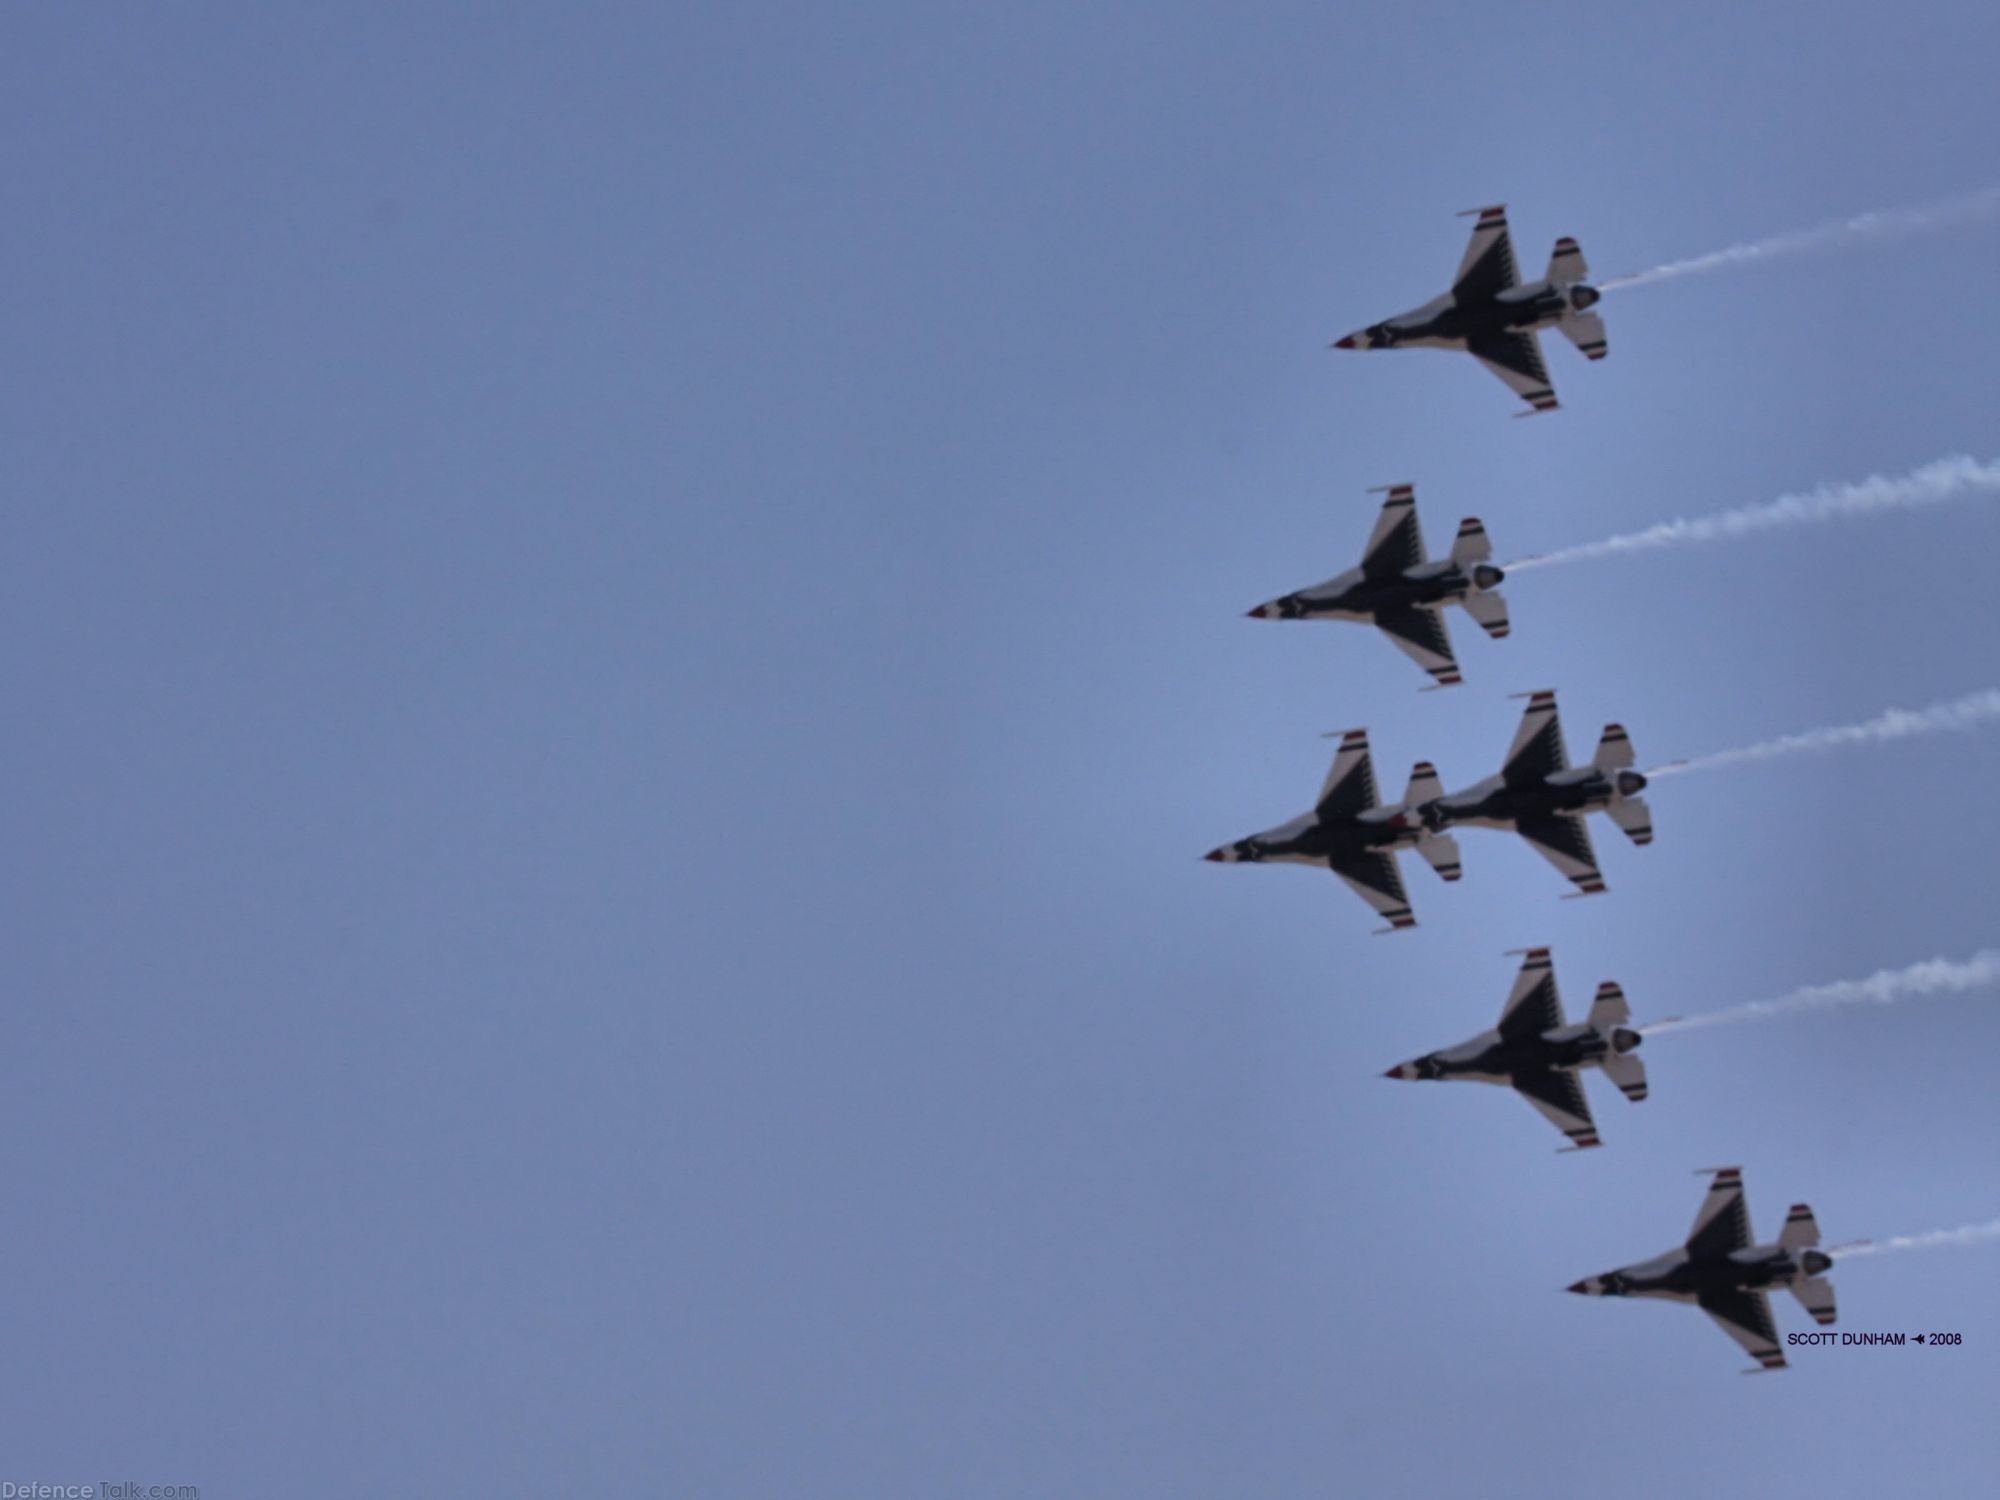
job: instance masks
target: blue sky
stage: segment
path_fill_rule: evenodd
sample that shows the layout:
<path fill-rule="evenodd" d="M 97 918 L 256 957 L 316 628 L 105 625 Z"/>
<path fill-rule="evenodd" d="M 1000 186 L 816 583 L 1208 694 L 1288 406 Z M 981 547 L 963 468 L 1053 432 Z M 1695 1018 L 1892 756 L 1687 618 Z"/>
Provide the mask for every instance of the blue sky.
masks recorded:
<path fill-rule="evenodd" d="M 1387 787 L 1424 756 L 1456 787 L 1496 768 L 1527 688 L 1558 687 L 1574 752 L 1617 717 L 1649 763 L 2000 683 L 1990 503 L 1521 575 L 1507 642 L 1455 626 L 1467 687 L 1425 695 L 1409 662 L 1357 630 L 1250 624 L 1243 609 L 1351 563 L 1385 482 L 1414 481 L 1433 542 L 1478 513 L 1507 557 L 1993 444 L 1993 228 L 1615 293 L 1604 364 L 1548 344 L 1563 413 L 1531 421 L 1469 360 L 1327 354 L 1328 339 L 1440 291 L 1463 248 L 1458 209 L 1507 201 L 1525 268 L 1573 233 L 1602 275 L 1992 181 L 1994 16 L 1970 7 L 1540 6 L 883 6 L 137 7 L 23 14 L 4 53 L 9 513 L 3 563 L 9 1018 L 0 1138 L 13 1227 L 0 1463 L 16 1481 L 199 1483 L 205 1496 L 625 1491 L 700 1496 L 1216 1495 L 1963 1491 L 1991 1481 L 2000 1311 L 1992 1251 L 1883 1256 L 1836 1270 L 1843 1328 L 1961 1331 L 1959 1350 L 1799 1352 L 1793 1373 L 1745 1383 L 1738 1351 L 1691 1311 L 1564 1297 L 1566 1282 L 1677 1242 L 1711 1163 L 1741 1162 L 1760 1232 L 1804 1199 L 1833 1241 L 1952 1225 L 1996 1212 L 1993 1006 L 1976 998 L 1655 1039 L 1644 1106 L 1591 1081 L 1606 1150 L 1558 1157 L 1553 1131 L 1498 1091 L 1388 1084 L 1383 1067 L 1491 1024 L 1521 946 L 1550 943 L 1572 1012 L 1608 977 L 1652 1020 L 1992 943 L 1993 740 L 1956 736 L 1665 782 L 1651 849 L 1597 833 L 1611 894 L 1584 903 L 1517 841 L 1471 831 L 1456 888 L 1408 862 L 1419 930 L 1388 939 L 1328 876 L 1200 864 L 1202 851 L 1306 807 L 1339 728 L 1369 726 Z"/>

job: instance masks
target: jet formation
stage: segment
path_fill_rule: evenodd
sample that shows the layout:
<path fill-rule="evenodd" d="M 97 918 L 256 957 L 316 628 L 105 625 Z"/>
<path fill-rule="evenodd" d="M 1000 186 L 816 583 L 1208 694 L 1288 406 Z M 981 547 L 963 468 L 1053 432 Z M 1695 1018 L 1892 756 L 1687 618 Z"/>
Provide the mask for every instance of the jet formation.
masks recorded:
<path fill-rule="evenodd" d="M 1554 691 L 1533 692 L 1497 773 L 1450 793 L 1430 761 L 1417 762 L 1401 801 L 1380 800 L 1365 728 L 1345 731 L 1314 806 L 1288 821 L 1208 851 L 1208 862 L 1298 864 L 1331 870 L 1395 932 L 1417 925 L 1398 863 L 1401 852 L 1414 849 L 1447 883 L 1460 880 L 1459 827 L 1516 832 L 1585 896 L 1606 890 L 1586 820 L 1600 811 L 1638 846 L 1654 839 L 1644 775 L 1623 725 L 1607 724 L 1589 764 L 1570 765 Z M 1449 290 L 1423 305 L 1337 339 L 1338 349 L 1444 348 L 1471 353 L 1537 413 L 1558 408 L 1538 334 L 1555 328 L 1593 362 L 1607 356 L 1608 340 L 1583 252 L 1571 237 L 1557 240 L 1542 279 L 1522 284 L 1503 205 L 1476 209 L 1473 233 Z M 1464 1041 L 1399 1063 L 1384 1076 L 1403 1081 L 1475 1081 L 1512 1089 L 1563 1134 L 1566 1152 L 1602 1146 L 1582 1077 L 1595 1068 L 1634 1103 L 1649 1096 L 1638 1030 L 1620 984 L 1602 982 L 1582 1020 L 1566 1019 L 1548 948 L 1528 948 L 1495 1026 Z M 1446 623 L 1448 606 L 1459 606 L 1495 640 L 1511 629 L 1487 530 L 1478 518 L 1462 519 L 1447 555 L 1427 556 L 1412 485 L 1396 484 L 1387 493 L 1356 565 L 1322 582 L 1266 601 L 1247 612 L 1262 620 L 1341 620 L 1373 625 L 1443 688 L 1463 681 Z M 1809 1207 L 1794 1204 L 1776 1241 L 1755 1243 L 1738 1167 L 1717 1168 L 1685 1242 L 1659 1256 L 1579 1280 L 1568 1290 L 1591 1297 L 1656 1297 L 1698 1305 L 1765 1370 L 1786 1366 L 1768 1300 L 1771 1288 L 1789 1289 L 1822 1326 L 1836 1321 L 1834 1292 L 1824 1275 L 1833 1264 Z"/>
<path fill-rule="evenodd" d="M 1400 931 L 1417 925 L 1395 857 L 1402 849 L 1415 849 L 1449 882 L 1463 874 L 1459 848 L 1450 830 L 1459 826 L 1513 829 L 1587 895 L 1605 891 L 1583 814 L 1602 810 L 1641 846 L 1654 838 L 1649 811 L 1639 793 L 1647 786 L 1622 725 L 1607 724 L 1592 764 L 1569 767 L 1553 692 L 1536 692 L 1531 700 L 1500 773 L 1449 796 L 1432 762 L 1416 763 L 1402 802 L 1380 803 L 1365 728 L 1346 731 L 1315 808 L 1280 825 L 1215 848 L 1202 857 L 1218 863 L 1289 863 L 1329 868 L 1390 924 L 1380 931 Z"/>
<path fill-rule="evenodd" d="M 1557 239 L 1543 280 L 1521 285 L 1503 204 L 1467 212 L 1478 220 L 1450 290 L 1421 306 L 1339 338 L 1332 347 L 1340 349 L 1442 348 L 1470 352 L 1537 412 L 1557 409 L 1558 404 L 1541 354 L 1538 331 L 1557 328 L 1592 361 L 1605 358 L 1609 347 L 1601 315 L 1591 311 L 1603 294 L 1587 283 L 1588 267 L 1575 239 Z"/>

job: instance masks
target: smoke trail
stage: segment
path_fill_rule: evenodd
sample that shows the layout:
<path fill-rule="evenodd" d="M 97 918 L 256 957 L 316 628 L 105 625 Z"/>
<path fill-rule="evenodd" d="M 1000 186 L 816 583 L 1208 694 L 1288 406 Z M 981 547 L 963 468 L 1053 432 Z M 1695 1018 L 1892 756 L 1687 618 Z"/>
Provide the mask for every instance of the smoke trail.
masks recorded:
<path fill-rule="evenodd" d="M 1761 531 L 1896 510 L 1914 509 L 1939 504 L 1967 494 L 2000 495 L 2000 459 L 1982 463 L 1964 454 L 1935 460 L 1901 476 L 1871 475 L 1861 481 L 1823 485 L 1807 493 L 1787 495 L 1703 517 L 1662 522 L 1649 528 L 1507 563 L 1507 572 L 1693 543 L 1725 540 Z"/>
<path fill-rule="evenodd" d="M 1829 1253 L 1843 1260 L 1900 1251 L 1955 1247 L 1969 1247 L 2000 1238 L 2000 1217 L 1982 1223 L 1912 1235 L 1895 1236 L 1884 1240 L 1866 1240 L 1830 1247 Z"/>
<path fill-rule="evenodd" d="M 1824 727 L 1710 754 L 1648 770 L 1649 779 L 1710 769 L 1738 763 L 1766 760 L 1799 752 L 1827 750 L 1851 745 L 1883 742 L 1941 732 L 1971 730 L 2000 718 L 2000 689 L 1989 688 L 1919 710 L 1891 708 L 1872 719 L 1856 724 Z"/>
<path fill-rule="evenodd" d="M 1988 948 L 1961 962 L 1936 957 L 1897 969 L 1885 969 L 1865 978 L 1800 988 L 1784 996 L 1752 1002 L 1716 1012 L 1674 1018 L 1639 1028 L 1644 1035 L 1714 1026 L 1740 1024 L 1835 1007 L 1858 1005 L 1888 1006 L 1908 1000 L 1971 991 L 2000 985 L 2000 949 Z"/>
<path fill-rule="evenodd" d="M 2000 211 L 2000 184 L 1973 192 L 1902 208 L 1869 212 L 1852 218 L 1736 245 L 1699 257 L 1677 261 L 1601 283 L 1602 290 L 1646 284 L 1840 246 L 1848 242 L 1888 241 L 1990 220 Z"/>

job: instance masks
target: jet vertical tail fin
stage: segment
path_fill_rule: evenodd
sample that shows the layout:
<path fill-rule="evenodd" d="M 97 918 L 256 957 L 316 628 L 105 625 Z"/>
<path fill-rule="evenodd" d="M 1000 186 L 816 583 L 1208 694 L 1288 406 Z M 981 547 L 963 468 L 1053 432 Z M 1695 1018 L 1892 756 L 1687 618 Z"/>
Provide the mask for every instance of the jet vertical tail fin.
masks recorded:
<path fill-rule="evenodd" d="M 1445 882 L 1453 882 L 1461 877 L 1462 871 L 1458 843 L 1451 835 L 1426 834 L 1420 838 L 1415 848 Z"/>
<path fill-rule="evenodd" d="M 1428 803 L 1440 799 L 1444 794 L 1444 786 L 1435 766 L 1426 760 L 1413 765 L 1402 806 L 1406 811 L 1416 811 Z"/>
<path fill-rule="evenodd" d="M 1482 522 L 1477 517 L 1468 517 L 1462 520 L 1450 553 L 1452 561 L 1462 566 L 1491 559 L 1493 549 Z"/>
<path fill-rule="evenodd" d="M 1470 616 L 1494 639 L 1504 638 L 1511 632 L 1505 600 L 1494 588 L 1466 592 L 1459 601 Z"/>
<path fill-rule="evenodd" d="M 1804 1204 L 1795 1204 L 1791 1208 L 1779 1239 L 1779 1244 L 1787 1249 L 1805 1249 L 1817 1246 L 1820 1240 L 1820 1232 L 1810 1207 Z"/>
<path fill-rule="evenodd" d="M 1417 851 L 1446 882 L 1458 880 L 1462 873 L 1459 850 L 1456 840 L 1449 836 L 1426 832 L 1416 843 Z M 1434 765 L 1425 760 L 1413 766 L 1402 805 L 1404 812 L 1414 814 L 1444 795 L 1444 785 Z"/>
<path fill-rule="evenodd" d="M 1835 1293 L 1829 1282 L 1820 1277 L 1810 1276 L 1796 1279 L 1791 1284 L 1791 1290 L 1817 1323 L 1824 1326 L 1833 1324 L 1836 1320 Z"/>
<path fill-rule="evenodd" d="M 1590 360 L 1600 360 L 1608 355 L 1608 337 L 1600 314 L 1573 307 L 1558 320 L 1558 329 Z M 1558 240 L 1548 266 L 1547 279 L 1552 285 L 1565 286 L 1586 281 L 1589 273 L 1586 261 L 1576 241 L 1566 237 Z"/>
<path fill-rule="evenodd" d="M 1556 240 L 1547 269 L 1546 279 L 1552 283 L 1567 284 L 1587 280 L 1589 275 L 1587 262 L 1575 238 L 1565 236 Z"/>
<path fill-rule="evenodd" d="M 1615 982 L 1607 981 L 1600 985 L 1586 1019 L 1591 1028 L 1606 1033 L 1612 1028 L 1626 1024 L 1630 1019 L 1630 1010 L 1621 987 Z"/>
<path fill-rule="evenodd" d="M 1633 1103 L 1642 1101 L 1649 1095 L 1644 1062 L 1630 1053 L 1614 1052 L 1605 1055 L 1601 1066 L 1605 1074 Z"/>
<path fill-rule="evenodd" d="M 1594 312 L 1571 312 L 1563 314 L 1556 326 L 1590 360 L 1599 360 L 1608 356 L 1608 337 L 1602 318 Z"/>
<path fill-rule="evenodd" d="M 1649 845 L 1654 836 L 1649 807 L 1641 796 L 1627 796 L 1611 802 L 1604 809 L 1607 815 L 1637 846 Z"/>
<path fill-rule="evenodd" d="M 1613 723 L 1605 726 L 1592 763 L 1599 769 L 1610 771 L 1631 768 L 1635 763 L 1636 757 L 1627 733 L 1622 725 Z"/>

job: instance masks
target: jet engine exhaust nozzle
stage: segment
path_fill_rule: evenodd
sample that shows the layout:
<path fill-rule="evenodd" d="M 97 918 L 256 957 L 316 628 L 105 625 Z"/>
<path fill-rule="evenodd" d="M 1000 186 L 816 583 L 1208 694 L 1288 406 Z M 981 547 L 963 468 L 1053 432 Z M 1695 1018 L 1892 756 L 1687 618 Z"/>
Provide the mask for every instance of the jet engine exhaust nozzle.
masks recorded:
<path fill-rule="evenodd" d="M 1618 794 L 1623 797 L 1634 797 L 1644 790 L 1648 784 L 1647 779 L 1643 774 L 1635 770 L 1627 769 L 1617 772 L 1616 785 Z"/>
<path fill-rule="evenodd" d="M 1818 1250 L 1807 1250 L 1802 1257 L 1802 1267 L 1808 1276 L 1818 1276 L 1833 1266 L 1832 1257 Z"/>
<path fill-rule="evenodd" d="M 1611 1047 L 1614 1052 L 1620 1054 L 1628 1053 L 1638 1048 L 1643 1040 L 1643 1036 L 1635 1030 L 1624 1027 L 1618 1027 L 1613 1030 L 1611 1038 Z"/>
<path fill-rule="evenodd" d="M 1578 312 L 1586 310 L 1602 299 L 1602 293 L 1595 288 L 1583 283 L 1578 283 L 1572 286 L 1570 293 L 1571 304 Z"/>
<path fill-rule="evenodd" d="M 1491 590 L 1504 581 L 1505 573 L 1501 568 L 1488 564 L 1478 564 L 1473 568 L 1472 579 L 1475 587 L 1483 591 Z"/>

